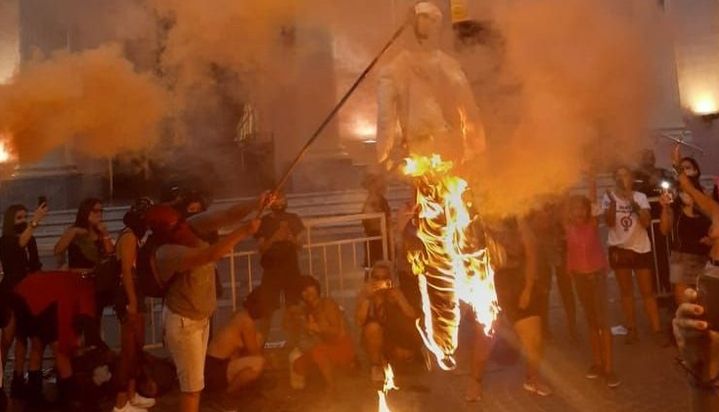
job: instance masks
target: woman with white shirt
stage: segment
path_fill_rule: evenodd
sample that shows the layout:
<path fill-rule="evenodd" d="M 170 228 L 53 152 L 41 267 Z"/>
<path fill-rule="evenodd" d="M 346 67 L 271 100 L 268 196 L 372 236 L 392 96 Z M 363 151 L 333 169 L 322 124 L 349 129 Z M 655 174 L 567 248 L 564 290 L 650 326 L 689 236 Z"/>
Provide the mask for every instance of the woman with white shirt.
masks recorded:
<path fill-rule="evenodd" d="M 660 328 L 659 315 L 652 273 L 653 260 L 651 250 L 651 244 L 647 230 L 651 224 L 650 206 L 646 195 L 633 190 L 634 176 L 628 167 L 619 167 L 615 172 L 616 187 L 604 195 L 603 206 L 606 222 L 609 229 L 608 240 L 610 265 L 614 272 L 621 292 L 622 308 L 625 319 L 625 325 L 628 330 L 625 341 L 626 344 L 632 344 L 638 341 L 634 303 L 634 285 L 631 273 L 636 273 L 637 284 L 656 340 L 660 341 L 663 337 Z"/>

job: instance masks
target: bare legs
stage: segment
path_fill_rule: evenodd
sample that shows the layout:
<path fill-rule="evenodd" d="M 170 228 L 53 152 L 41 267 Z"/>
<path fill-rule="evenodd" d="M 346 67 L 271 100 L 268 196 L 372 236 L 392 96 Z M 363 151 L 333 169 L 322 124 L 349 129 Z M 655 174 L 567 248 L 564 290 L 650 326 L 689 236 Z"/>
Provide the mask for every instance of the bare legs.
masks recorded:
<path fill-rule="evenodd" d="M 649 319 L 653 332 L 660 332 L 660 327 L 659 315 L 657 301 L 654 292 L 653 278 L 651 270 L 645 269 L 640 269 L 635 271 L 639 290 L 642 297 L 646 313 Z M 621 294 L 622 306 L 623 311 L 627 328 L 631 330 L 636 330 L 636 314 L 633 300 L 634 296 L 633 291 L 632 270 L 628 269 L 617 269 L 615 273 Z"/>

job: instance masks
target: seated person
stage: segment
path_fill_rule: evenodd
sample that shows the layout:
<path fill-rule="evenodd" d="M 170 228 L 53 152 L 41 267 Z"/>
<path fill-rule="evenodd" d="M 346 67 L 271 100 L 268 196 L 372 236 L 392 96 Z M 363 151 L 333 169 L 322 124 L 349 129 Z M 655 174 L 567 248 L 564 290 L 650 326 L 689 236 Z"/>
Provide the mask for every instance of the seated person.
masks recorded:
<path fill-rule="evenodd" d="M 385 364 L 389 360 L 393 362 L 406 361 L 420 353 L 422 346 L 421 338 L 415 325 L 416 313 L 414 309 L 408 302 L 401 290 L 392 283 L 391 262 L 379 261 L 373 266 L 368 280 L 357 299 L 356 321 L 358 326 L 362 331 L 362 341 L 372 366 L 371 371 L 372 380 L 382 382 L 384 378 L 383 372 Z"/>
<path fill-rule="evenodd" d="M 257 330 L 255 322 L 262 318 L 263 314 L 261 310 L 260 289 L 258 288 L 249 294 L 244 303 L 245 310 L 237 313 L 210 341 L 206 357 L 205 376 L 206 390 L 212 392 L 234 393 L 243 387 L 259 378 L 265 366 L 265 359 L 262 354 L 263 338 Z"/>
<path fill-rule="evenodd" d="M 292 386 L 296 389 L 303 388 L 306 376 L 314 369 L 318 369 L 321 374 L 326 385 L 327 392 L 331 394 L 335 392 L 335 370 L 340 369 L 349 370 L 355 366 L 355 353 L 352 340 L 349 334 L 349 329 L 339 305 L 333 299 L 321 297 L 321 290 L 319 282 L 312 276 L 301 276 L 298 283 L 302 302 L 300 316 L 294 321 L 301 322 L 304 334 L 310 339 L 303 350 L 296 349 L 297 356 L 290 356 Z"/>
<path fill-rule="evenodd" d="M 106 347 L 101 340 L 95 317 L 94 280 L 75 272 L 61 272 L 40 272 L 28 275 L 14 288 L 13 309 L 17 319 L 17 337 L 31 339 L 29 367 L 28 398 L 31 406 L 42 407 L 46 406 L 42 393 L 42 363 L 45 346 L 51 346 L 55 356 L 55 367 L 58 377 L 58 397 L 60 405 L 68 410 L 92 410 L 89 405 L 77 405 L 81 398 L 80 391 L 74 379 L 71 361 L 80 347 Z"/>

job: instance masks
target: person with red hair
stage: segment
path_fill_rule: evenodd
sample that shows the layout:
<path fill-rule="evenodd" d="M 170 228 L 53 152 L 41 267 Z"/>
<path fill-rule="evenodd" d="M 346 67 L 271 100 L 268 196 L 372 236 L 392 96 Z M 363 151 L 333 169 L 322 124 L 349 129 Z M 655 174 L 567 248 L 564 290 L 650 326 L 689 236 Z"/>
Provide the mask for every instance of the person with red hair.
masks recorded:
<path fill-rule="evenodd" d="M 164 318 L 165 342 L 176 366 L 181 392 L 179 412 L 199 411 L 200 394 L 204 387 L 204 364 L 207 350 L 211 317 L 216 307 L 215 262 L 232 251 L 237 243 L 252 236 L 258 229 L 260 221 L 255 219 L 235 229 L 211 245 L 202 240 L 204 234 L 238 223 L 254 210 L 266 206 L 271 197 L 263 194 L 260 201 L 236 206 L 224 211 L 210 211 L 198 214 L 185 220 L 180 212 L 168 205 L 158 205 L 151 208 L 145 213 L 145 221 L 152 234 L 148 241 L 160 245 L 154 255 L 154 265 L 160 281 L 166 288 Z"/>

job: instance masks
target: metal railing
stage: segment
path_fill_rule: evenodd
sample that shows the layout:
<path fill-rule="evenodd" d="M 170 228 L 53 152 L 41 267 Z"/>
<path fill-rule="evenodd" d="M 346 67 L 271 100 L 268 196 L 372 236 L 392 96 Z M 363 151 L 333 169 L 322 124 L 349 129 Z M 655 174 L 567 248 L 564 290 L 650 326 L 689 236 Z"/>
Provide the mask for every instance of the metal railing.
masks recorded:
<path fill-rule="evenodd" d="M 300 256 L 300 264 L 304 273 L 314 276 L 320 280 L 327 295 L 334 296 L 342 296 L 349 280 L 363 281 L 365 259 L 373 259 L 370 242 L 382 242 L 382 259 L 389 258 L 389 229 L 386 215 L 382 213 L 367 213 L 307 219 L 303 221 L 305 227 L 304 242 Z M 237 310 L 242 292 L 249 293 L 261 282 L 261 268 L 259 264 L 259 253 L 255 250 L 235 250 L 217 264 L 225 291 L 229 290 L 229 297 L 219 300 L 216 316 L 228 308 L 233 312 Z M 162 302 L 157 299 L 148 299 L 148 337 L 147 348 L 156 348 L 162 345 Z M 374 220 L 380 223 L 381 233 L 377 236 L 364 235 L 362 225 L 365 220 Z M 103 323 L 105 331 L 112 328 L 110 324 L 116 322 L 112 310 L 106 310 Z M 106 335 L 109 345 L 114 346 L 111 337 Z"/>

